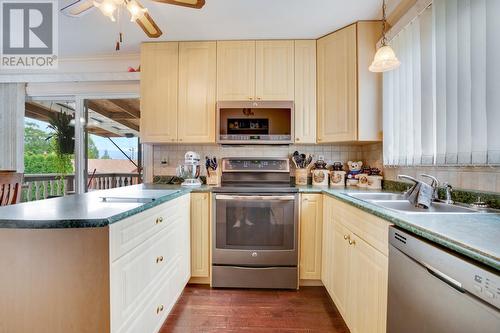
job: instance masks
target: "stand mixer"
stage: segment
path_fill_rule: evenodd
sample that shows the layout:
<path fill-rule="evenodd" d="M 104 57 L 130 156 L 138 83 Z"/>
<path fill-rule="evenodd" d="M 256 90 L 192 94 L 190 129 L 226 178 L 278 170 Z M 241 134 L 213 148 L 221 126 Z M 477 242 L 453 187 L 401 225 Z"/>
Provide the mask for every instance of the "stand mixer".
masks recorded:
<path fill-rule="evenodd" d="M 177 176 L 184 179 L 184 181 L 181 186 L 193 187 L 197 187 L 203 185 L 199 179 L 200 171 L 201 170 L 200 163 L 200 155 L 192 151 L 188 151 L 185 155 L 185 159 L 184 164 L 179 165 L 177 169 Z"/>

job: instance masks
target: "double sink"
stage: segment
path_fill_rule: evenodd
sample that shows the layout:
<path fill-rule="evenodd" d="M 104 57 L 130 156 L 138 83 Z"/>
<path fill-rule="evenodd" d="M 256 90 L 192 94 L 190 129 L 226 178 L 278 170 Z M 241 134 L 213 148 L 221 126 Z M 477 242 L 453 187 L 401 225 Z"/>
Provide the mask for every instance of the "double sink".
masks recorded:
<path fill-rule="evenodd" d="M 381 207 L 407 214 L 451 214 L 478 213 L 482 211 L 467 207 L 439 202 L 432 202 L 431 206 L 428 209 L 416 207 L 404 198 L 403 194 L 378 192 L 368 193 L 363 193 L 345 193 L 354 198 L 369 202 Z"/>

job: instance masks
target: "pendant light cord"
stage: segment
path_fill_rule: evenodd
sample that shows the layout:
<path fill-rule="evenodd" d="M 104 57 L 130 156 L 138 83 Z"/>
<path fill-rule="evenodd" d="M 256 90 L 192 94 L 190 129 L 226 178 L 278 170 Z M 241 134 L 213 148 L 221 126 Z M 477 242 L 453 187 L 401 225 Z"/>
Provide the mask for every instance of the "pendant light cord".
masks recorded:
<path fill-rule="evenodd" d="M 387 45 L 386 28 L 386 2 L 387 1 L 383 0 L 382 10 L 383 14 L 382 23 L 382 46 L 386 46 Z"/>

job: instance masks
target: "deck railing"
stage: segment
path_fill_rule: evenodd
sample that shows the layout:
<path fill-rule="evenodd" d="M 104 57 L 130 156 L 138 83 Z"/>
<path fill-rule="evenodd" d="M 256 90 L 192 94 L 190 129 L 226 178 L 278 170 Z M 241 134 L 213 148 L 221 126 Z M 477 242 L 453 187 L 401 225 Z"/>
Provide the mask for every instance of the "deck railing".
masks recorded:
<path fill-rule="evenodd" d="M 44 199 L 56 196 L 62 196 L 74 193 L 74 175 L 70 174 L 63 177 L 57 174 L 24 174 L 24 181 L 22 199 L 24 202 Z M 136 173 L 97 173 L 90 182 L 89 191 L 116 188 L 140 183 L 140 176 Z M 89 179 L 92 177 L 89 174 Z"/>

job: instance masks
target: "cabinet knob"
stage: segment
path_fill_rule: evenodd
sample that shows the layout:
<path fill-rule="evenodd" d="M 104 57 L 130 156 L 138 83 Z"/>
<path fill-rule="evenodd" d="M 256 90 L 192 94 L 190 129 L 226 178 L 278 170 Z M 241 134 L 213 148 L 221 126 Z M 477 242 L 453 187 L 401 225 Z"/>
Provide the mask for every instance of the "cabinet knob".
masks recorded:
<path fill-rule="evenodd" d="M 257 97 L 257 100 L 261 100 L 261 97 Z"/>
<path fill-rule="evenodd" d="M 319 142 L 323 140 L 320 138 L 317 139 L 318 143 Z"/>
<path fill-rule="evenodd" d="M 156 220 L 156 224 L 159 224 L 163 222 L 163 217 L 158 217 Z"/>
<path fill-rule="evenodd" d="M 298 138 L 296 138 L 297 143 L 299 141 L 301 140 Z"/>
<path fill-rule="evenodd" d="M 353 240 L 349 239 L 349 245 L 355 245 L 356 244 L 355 240 Z"/>
<path fill-rule="evenodd" d="M 350 235 L 347 235 L 347 234 L 343 236 L 344 240 L 350 240 Z"/>
<path fill-rule="evenodd" d="M 159 305 L 156 310 L 157 314 L 158 314 L 164 310 L 164 306 L 163 305 Z"/>
<path fill-rule="evenodd" d="M 163 256 L 159 256 L 156 258 L 156 262 L 157 264 L 163 261 L 164 260 Z"/>
<path fill-rule="evenodd" d="M 248 97 L 249 100 L 253 100 L 253 97 Z"/>

